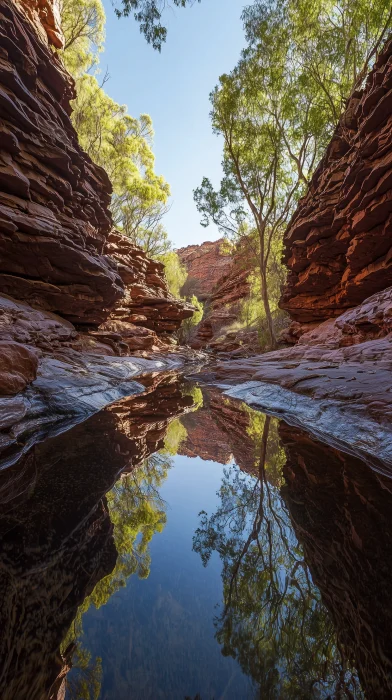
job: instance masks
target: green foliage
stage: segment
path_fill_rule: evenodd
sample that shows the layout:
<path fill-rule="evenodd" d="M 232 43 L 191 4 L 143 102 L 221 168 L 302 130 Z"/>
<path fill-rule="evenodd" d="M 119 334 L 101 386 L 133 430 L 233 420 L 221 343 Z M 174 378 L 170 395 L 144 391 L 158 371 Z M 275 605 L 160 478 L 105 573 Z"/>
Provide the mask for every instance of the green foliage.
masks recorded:
<path fill-rule="evenodd" d="M 160 218 L 164 212 L 163 208 L 170 193 L 169 187 L 162 176 L 156 175 L 154 171 L 154 157 L 152 149 L 153 131 L 151 117 L 142 114 L 138 120 L 127 114 L 126 107 L 118 104 L 107 95 L 95 76 L 86 74 L 77 79 L 77 97 L 73 104 L 74 111 L 72 118 L 82 147 L 96 163 L 105 169 L 111 181 L 114 192 L 112 207 L 115 224 L 136 242 L 138 238 L 150 243 L 149 238 L 162 238 L 162 231 L 158 226 Z"/>
<path fill-rule="evenodd" d="M 270 305 L 271 286 L 268 279 L 271 252 L 281 239 L 288 221 L 316 166 L 334 129 L 350 92 L 361 83 L 392 22 L 392 11 L 387 0 L 374 0 L 370 8 L 365 1 L 343 0 L 257 0 L 243 14 L 248 45 L 234 70 L 229 74 L 221 76 L 219 84 L 211 94 L 211 116 L 213 131 L 224 138 L 223 163 L 224 176 L 217 191 L 206 177 L 194 193 L 196 205 L 202 217 L 201 222 L 204 227 L 214 222 L 225 235 L 237 240 L 247 236 L 253 228 L 256 233 L 260 292 L 272 346 L 276 340 Z"/>
<path fill-rule="evenodd" d="M 187 431 L 185 427 L 181 423 L 180 419 L 174 419 L 170 424 L 166 433 L 164 449 L 162 450 L 162 454 L 174 456 L 178 453 L 179 448 L 181 444 L 187 437 Z"/>
<path fill-rule="evenodd" d="M 100 697 L 102 681 L 102 660 L 98 657 L 93 661 L 90 653 L 86 648 L 81 645 L 77 645 L 72 658 L 72 666 L 74 670 L 73 676 L 67 678 L 67 696 L 68 700 L 96 700 Z"/>
<path fill-rule="evenodd" d="M 191 387 L 191 389 L 187 391 L 188 395 L 192 396 L 193 401 L 194 403 L 193 412 L 197 412 L 199 409 L 203 407 L 204 400 L 202 391 L 197 385 Z"/>
<path fill-rule="evenodd" d="M 320 112 L 320 119 L 333 128 L 345 106 L 346 100 L 352 90 L 360 86 L 392 25 L 392 10 L 389 0 L 374 0 L 370 3 L 363 0 L 258 0 L 244 10 L 243 17 L 247 39 L 253 52 L 270 53 L 269 38 L 277 37 L 285 39 L 285 52 L 292 57 L 292 69 L 300 78 L 301 94 L 292 93 L 292 112 L 296 111 L 304 93 L 313 94 L 317 101 L 316 105 Z"/>
<path fill-rule="evenodd" d="M 116 9 L 117 17 L 128 16 L 133 13 L 135 20 L 140 24 L 140 31 L 145 37 L 148 43 L 152 45 L 154 49 L 161 51 L 162 45 L 166 40 L 167 34 L 167 29 L 162 25 L 161 21 L 163 10 L 172 4 L 166 0 L 121 0 L 122 9 Z M 196 0 L 172 0 L 173 6 L 184 8 L 188 5 L 193 5 Z"/>
<path fill-rule="evenodd" d="M 98 63 L 99 55 L 103 48 L 105 37 L 105 14 L 103 5 L 101 0 L 60 0 L 60 7 L 62 27 L 65 38 L 65 44 L 62 56 L 66 67 L 74 77 L 78 77 Z"/>
<path fill-rule="evenodd" d="M 120 479 L 106 497 L 111 521 L 114 527 L 113 536 L 118 555 L 114 571 L 101 580 L 79 608 L 75 621 L 62 644 L 62 651 L 73 641 L 82 635 L 82 618 L 92 604 L 97 609 L 106 604 L 111 596 L 124 585 L 129 577 L 135 574 L 140 578 L 147 578 L 150 570 L 150 556 L 148 547 L 154 534 L 163 531 L 166 523 L 165 505 L 159 495 L 158 490 L 167 477 L 168 470 L 171 466 L 171 462 L 167 454 L 162 452 L 151 456 L 140 466 Z M 78 645 L 78 653 L 83 654 Z"/>
<path fill-rule="evenodd" d="M 178 333 L 180 341 L 186 344 L 190 339 L 195 328 L 201 321 L 203 317 L 204 310 L 204 306 L 202 302 L 194 295 L 187 299 L 196 309 L 192 317 L 183 321 Z"/>
<path fill-rule="evenodd" d="M 165 274 L 168 286 L 170 291 L 176 298 L 180 298 L 181 294 L 181 289 L 187 277 L 187 272 L 185 268 L 181 263 L 179 257 L 175 251 L 169 251 L 162 255 L 160 255 L 158 259 L 165 265 Z"/>

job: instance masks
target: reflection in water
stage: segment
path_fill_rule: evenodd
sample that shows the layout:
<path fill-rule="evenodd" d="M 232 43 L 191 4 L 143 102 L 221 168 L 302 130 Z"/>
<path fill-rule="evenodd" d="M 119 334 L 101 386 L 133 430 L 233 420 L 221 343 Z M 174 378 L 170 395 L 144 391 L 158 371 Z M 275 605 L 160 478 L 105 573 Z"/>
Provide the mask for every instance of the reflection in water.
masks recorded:
<path fill-rule="evenodd" d="M 281 424 L 280 433 L 287 457 L 283 494 L 289 509 L 292 523 L 303 548 L 315 585 L 319 587 L 324 601 L 330 612 L 337 635 L 337 644 L 354 662 L 367 698 L 375 700 L 392 698 L 392 608 L 391 601 L 392 579 L 392 481 L 374 472 L 360 460 L 326 447 L 301 431 Z"/>
<path fill-rule="evenodd" d="M 110 594 L 95 587 L 114 570 L 114 574 L 107 579 L 109 586 L 115 587 L 137 559 L 141 566 L 148 565 L 142 550 L 149 533 L 147 523 L 143 533 L 146 539 L 128 556 L 126 550 L 132 539 L 132 511 L 117 543 L 120 547 L 119 568 L 115 568 L 117 555 L 111 515 L 120 517 L 117 507 L 123 493 L 121 485 L 119 498 L 112 492 L 109 501 L 104 497 L 123 473 L 128 472 L 163 446 L 169 418 L 188 410 L 193 403 L 192 397 L 182 395 L 179 384 L 172 376 L 161 376 L 149 381 L 145 394 L 124 401 L 107 409 L 66 433 L 36 446 L 16 464 L 0 473 L 0 582 L 1 592 L 0 625 L 0 697 L 4 700 L 34 700 L 62 698 L 64 694 L 64 680 L 75 656 L 79 655 L 79 661 L 85 672 L 85 679 L 80 684 L 79 697 L 94 697 L 99 690 L 99 664 L 89 663 L 88 653 L 75 649 L 74 643 L 63 644 L 69 629 L 86 597 Z M 155 522 L 162 520 L 157 503 L 153 506 Z M 134 505 L 138 497 L 132 494 Z"/>
<path fill-rule="evenodd" d="M 346 665 L 345 660 L 337 646 L 332 623 L 315 586 L 312 582 L 302 551 L 295 536 L 279 488 L 279 475 L 284 463 L 284 453 L 280 448 L 276 420 L 245 409 L 249 416 L 248 435 L 253 439 L 255 447 L 254 471 L 258 477 L 252 478 L 234 468 L 226 470 L 219 493 L 220 504 L 213 515 L 201 514 L 201 522 L 194 539 L 194 548 L 200 555 L 204 565 L 208 564 L 213 552 L 217 552 L 222 560 L 223 609 L 216 621 L 216 636 L 222 647 L 222 653 L 230 655 L 237 659 L 245 673 L 252 677 L 260 690 L 260 697 L 276 698 L 331 697 L 351 697 L 358 692 L 359 684 L 355 675 Z"/>
<path fill-rule="evenodd" d="M 177 699 L 210 700 L 356 698 L 384 699 L 392 698 L 392 648 L 390 592 L 392 588 L 391 484 L 358 460 L 330 449 L 303 433 L 221 395 L 218 390 L 187 386 L 172 375 L 159 376 L 147 379 L 145 393 L 120 402 L 64 434 L 35 447 L 11 468 L 0 472 L 0 581 L 2 600 L 0 611 L 0 697 L 5 700 L 68 700 Z"/>
<path fill-rule="evenodd" d="M 62 650 L 73 648 L 72 666 L 74 672 L 70 676 L 67 683 L 68 697 L 77 699 L 99 697 L 102 675 L 102 662 L 100 657 L 93 659 L 91 653 L 80 643 L 74 643 L 83 635 L 83 617 L 91 605 L 98 609 L 105 605 L 116 591 L 125 586 L 128 580 L 134 574 L 145 580 L 150 574 L 150 563 L 149 545 L 154 534 L 161 532 L 166 524 L 165 504 L 159 494 L 159 490 L 167 476 L 171 463 L 165 453 L 158 453 L 146 459 L 142 465 L 120 479 L 108 494 L 106 499 L 110 518 L 113 525 L 113 537 L 117 553 L 116 565 L 111 573 L 98 582 L 93 591 L 79 608 L 75 619 L 62 645 Z"/>

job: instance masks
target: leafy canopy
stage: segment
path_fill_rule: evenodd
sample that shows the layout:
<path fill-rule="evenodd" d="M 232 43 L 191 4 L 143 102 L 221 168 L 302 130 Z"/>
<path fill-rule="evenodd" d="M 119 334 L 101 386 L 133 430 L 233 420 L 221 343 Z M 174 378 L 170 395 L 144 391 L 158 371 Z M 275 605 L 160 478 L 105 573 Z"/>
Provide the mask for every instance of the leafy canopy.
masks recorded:
<path fill-rule="evenodd" d="M 140 31 L 145 37 L 148 43 L 152 45 L 154 49 L 161 51 L 162 44 L 166 42 L 167 34 L 167 29 L 162 25 L 161 21 L 164 10 L 172 6 L 181 8 L 185 8 L 186 6 L 195 4 L 196 0 L 172 0 L 172 3 L 168 0 L 121 0 L 121 7 L 115 10 L 118 17 L 126 17 L 133 13 L 134 19 L 140 24 Z"/>
<path fill-rule="evenodd" d="M 101 0 L 60 0 L 60 7 L 62 27 L 65 39 L 65 45 L 62 54 L 66 67 L 73 76 L 77 76 L 90 69 L 99 62 L 99 53 L 103 50 L 105 37 L 105 11 Z"/>
<path fill-rule="evenodd" d="M 272 249 L 277 246 L 299 198 L 304 192 L 344 109 L 348 95 L 361 84 L 392 23 L 392 10 L 387 0 L 374 0 L 370 3 L 354 0 L 257 0 L 242 13 L 248 43 L 236 67 L 228 74 L 221 76 L 219 84 L 210 95 L 212 131 L 223 138 L 223 176 L 219 189 L 215 190 L 207 177 L 193 193 L 203 227 L 213 223 L 227 236 L 240 239 L 252 231 L 256 232 L 260 292 L 272 345 L 276 339 L 270 304 L 269 274 Z"/>

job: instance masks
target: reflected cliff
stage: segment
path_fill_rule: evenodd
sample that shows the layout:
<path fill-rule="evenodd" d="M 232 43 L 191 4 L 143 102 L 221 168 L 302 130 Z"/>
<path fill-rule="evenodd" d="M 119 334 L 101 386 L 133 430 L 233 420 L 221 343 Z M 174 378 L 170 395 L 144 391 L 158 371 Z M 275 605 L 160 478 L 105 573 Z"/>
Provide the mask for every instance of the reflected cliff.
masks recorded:
<path fill-rule="evenodd" d="M 198 697 L 202 700 L 354 698 L 386 699 L 392 697 L 391 568 L 392 483 L 357 459 L 328 448 L 306 434 L 224 396 L 217 388 L 201 388 L 170 373 L 144 378 L 145 392 L 113 405 L 65 433 L 37 445 L 11 467 L 0 472 L 0 581 L 2 596 L 0 611 L 0 697 L 5 700 L 149 700 Z"/>
<path fill-rule="evenodd" d="M 193 398 L 183 392 L 176 377 L 160 375 L 147 381 L 144 393 L 116 404 L 63 434 L 36 446 L 16 464 L 0 473 L 0 573 L 2 600 L 0 612 L 0 697 L 4 700 L 29 700 L 64 697 L 66 676 L 75 659 L 84 671 L 84 680 L 78 686 L 77 697 L 96 697 L 100 674 L 96 663 L 90 663 L 89 653 L 78 647 L 70 629 L 82 617 L 83 607 L 92 603 L 102 605 L 133 572 L 147 576 L 149 565 L 148 544 L 155 532 L 161 530 L 165 523 L 165 513 L 157 492 L 170 464 L 163 455 L 152 456 L 163 447 L 170 420 L 193 406 Z"/>

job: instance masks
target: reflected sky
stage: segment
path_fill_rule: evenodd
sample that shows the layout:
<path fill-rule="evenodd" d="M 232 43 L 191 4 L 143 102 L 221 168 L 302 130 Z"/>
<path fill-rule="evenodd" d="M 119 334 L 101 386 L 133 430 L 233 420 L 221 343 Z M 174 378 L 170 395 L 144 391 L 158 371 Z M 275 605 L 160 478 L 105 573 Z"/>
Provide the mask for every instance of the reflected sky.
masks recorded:
<path fill-rule="evenodd" d="M 389 700 L 392 696 L 392 566 L 392 483 L 359 460 L 329 448 L 305 433 L 222 395 L 218 389 L 193 386 L 172 374 L 153 378 L 142 395 L 125 399 L 63 434 L 37 445 L 11 468 L 0 472 L 0 697 L 4 700 L 105 700 L 248 700 L 328 700 Z"/>
<path fill-rule="evenodd" d="M 199 513 L 203 508 L 214 509 L 217 503 L 216 493 L 220 487 L 224 466 L 212 462 L 183 456 L 175 456 L 160 494 L 166 506 L 167 522 L 163 531 L 155 535 L 150 543 L 151 569 L 147 579 L 130 578 L 125 588 L 115 593 L 105 606 L 97 609 L 92 605 L 83 617 L 83 633 L 78 640 L 90 652 L 93 659 L 101 657 L 103 666 L 101 697 L 110 700 L 136 699 L 143 698 L 147 700 L 194 697 L 199 693 L 203 700 L 223 698 L 255 698 L 253 685 L 233 659 L 223 656 L 215 637 L 214 619 L 217 611 L 216 605 L 222 602 L 221 564 L 218 556 L 213 557 L 209 567 L 204 568 L 199 556 L 192 550 L 192 540 L 199 521 Z M 70 679 L 79 672 L 72 670 Z"/>

